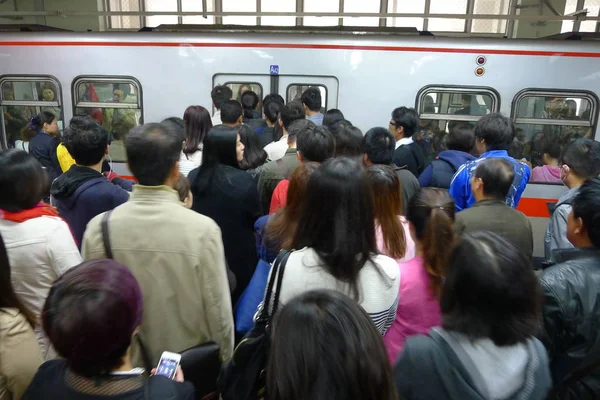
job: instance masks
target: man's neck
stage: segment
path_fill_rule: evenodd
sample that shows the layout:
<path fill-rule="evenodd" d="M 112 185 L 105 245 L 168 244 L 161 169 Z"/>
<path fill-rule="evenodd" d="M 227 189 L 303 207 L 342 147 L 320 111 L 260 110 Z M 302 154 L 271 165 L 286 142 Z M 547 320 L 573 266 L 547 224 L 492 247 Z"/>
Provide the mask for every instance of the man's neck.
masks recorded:
<path fill-rule="evenodd" d="M 274 127 L 274 123 L 271 122 L 267 119 L 265 119 L 266 123 L 267 123 L 268 127 Z"/>
<path fill-rule="evenodd" d="M 586 179 L 581 178 L 571 172 L 571 177 L 570 175 L 566 181 L 565 179 L 565 184 L 569 189 L 573 189 L 581 187 L 584 183 L 585 183 Z"/>
<path fill-rule="evenodd" d="M 504 201 L 504 199 L 500 199 L 492 196 L 482 195 L 480 196 L 475 196 L 477 202 L 492 200 L 497 201 Z"/>
<path fill-rule="evenodd" d="M 102 173 L 102 168 L 103 160 L 102 160 L 98 163 L 93 165 L 87 166 L 76 164 L 76 165 L 80 167 L 89 168 L 94 170 L 100 173 Z"/>
<path fill-rule="evenodd" d="M 320 114 L 320 111 L 317 111 L 307 110 L 306 115 L 308 116 L 312 116 L 318 114 Z"/>
<path fill-rule="evenodd" d="M 223 125 L 234 128 L 238 126 L 238 124 L 236 123 L 230 124 L 232 123 L 223 123 Z"/>

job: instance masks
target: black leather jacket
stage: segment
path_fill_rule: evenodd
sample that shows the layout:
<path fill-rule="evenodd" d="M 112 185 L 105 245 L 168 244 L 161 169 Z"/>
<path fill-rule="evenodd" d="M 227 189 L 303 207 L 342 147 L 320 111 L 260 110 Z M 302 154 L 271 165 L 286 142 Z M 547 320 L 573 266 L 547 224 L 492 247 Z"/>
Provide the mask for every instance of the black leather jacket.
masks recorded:
<path fill-rule="evenodd" d="M 540 277 L 545 300 L 543 310 L 544 329 L 545 333 L 541 339 L 549 353 L 551 371 L 554 383 L 558 385 L 570 374 L 584 363 L 590 363 L 590 353 L 596 353 L 600 344 L 600 249 L 591 248 L 581 249 L 574 248 L 556 251 L 557 264 L 544 271 Z M 567 389 L 560 397 L 566 399 L 600 399 L 600 368 L 597 368 L 590 376 L 569 385 Z"/>

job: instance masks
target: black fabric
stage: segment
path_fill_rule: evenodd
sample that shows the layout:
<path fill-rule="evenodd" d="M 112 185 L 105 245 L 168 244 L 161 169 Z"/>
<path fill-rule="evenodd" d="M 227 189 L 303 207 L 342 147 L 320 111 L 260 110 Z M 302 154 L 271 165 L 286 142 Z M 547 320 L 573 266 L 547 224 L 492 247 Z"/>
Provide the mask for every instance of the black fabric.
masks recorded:
<path fill-rule="evenodd" d="M 457 169 L 449 162 L 443 159 L 436 159 L 431 162 L 432 172 L 432 179 L 431 186 L 438 188 L 449 189 L 451 181 Z"/>
<path fill-rule="evenodd" d="M 108 224 L 111 213 L 112 215 L 112 210 L 107 212 L 102 216 L 101 225 L 103 244 L 105 250 L 105 254 L 107 259 L 113 259 L 113 255 L 109 232 L 109 228 Z"/>
<path fill-rule="evenodd" d="M 91 168 L 78 166 L 79 165 L 73 165 L 70 169 L 53 182 L 51 189 L 51 196 L 58 198 L 65 198 L 73 195 L 78 188 L 84 183 L 93 179 L 103 178 L 103 175 L 99 172 Z"/>
<path fill-rule="evenodd" d="M 266 127 L 262 128 L 255 129 L 259 139 L 260 146 L 264 148 L 267 145 L 274 141 L 275 141 L 274 134 L 274 128 L 267 125 Z"/>
<path fill-rule="evenodd" d="M 409 203 L 412 198 L 420 189 L 420 185 L 418 180 L 408 169 L 399 167 L 395 165 L 390 166 L 393 168 L 399 180 L 401 186 L 403 206 L 403 215 L 407 216 L 406 215 Z"/>
<path fill-rule="evenodd" d="M 221 367 L 219 346 L 213 342 L 210 342 L 182 351 L 180 365 L 184 374 L 186 382 L 190 382 L 195 386 L 196 392 L 196 399 L 199 400 L 205 396 L 210 394 L 216 392 L 217 388 L 216 384 Z"/>
<path fill-rule="evenodd" d="M 406 145 L 402 145 L 396 149 L 394 153 L 393 162 L 399 167 L 405 167 L 418 178 L 425 168 L 425 157 L 422 148 L 417 144 L 413 142 L 413 143 Z"/>
<path fill-rule="evenodd" d="M 182 383 L 176 382 L 162 376 L 153 376 L 148 379 L 144 387 L 126 392 L 117 395 L 105 396 L 86 394 L 77 391 L 67 385 L 65 379 L 65 374 L 67 370 L 67 365 L 65 360 L 54 360 L 44 363 L 38 370 L 22 399 L 27 400 L 57 399 L 64 400 L 163 400 L 167 399 L 176 400 L 194 400 L 194 388 L 192 384 L 186 382 Z"/>
<path fill-rule="evenodd" d="M 29 141 L 29 153 L 36 158 L 45 169 L 51 181 L 52 181 L 62 174 L 62 171 L 58 159 L 56 150 L 61 140 L 57 137 L 49 135 L 42 131 L 40 131 Z"/>

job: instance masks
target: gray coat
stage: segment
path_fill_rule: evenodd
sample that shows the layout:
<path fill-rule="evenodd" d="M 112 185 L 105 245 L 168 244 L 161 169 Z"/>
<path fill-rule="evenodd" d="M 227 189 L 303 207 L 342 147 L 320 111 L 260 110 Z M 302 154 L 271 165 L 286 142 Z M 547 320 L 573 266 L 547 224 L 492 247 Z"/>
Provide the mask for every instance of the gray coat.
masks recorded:
<path fill-rule="evenodd" d="M 544 241 L 545 259 L 549 261 L 553 260 L 552 251 L 560 249 L 567 249 L 575 247 L 569 242 L 566 235 L 567 229 L 567 222 L 568 216 L 572 209 L 571 204 L 572 200 L 575 198 L 579 191 L 579 188 L 574 188 L 567 191 L 561 195 L 556 205 L 556 207 L 551 217 L 549 225 L 546 231 Z"/>

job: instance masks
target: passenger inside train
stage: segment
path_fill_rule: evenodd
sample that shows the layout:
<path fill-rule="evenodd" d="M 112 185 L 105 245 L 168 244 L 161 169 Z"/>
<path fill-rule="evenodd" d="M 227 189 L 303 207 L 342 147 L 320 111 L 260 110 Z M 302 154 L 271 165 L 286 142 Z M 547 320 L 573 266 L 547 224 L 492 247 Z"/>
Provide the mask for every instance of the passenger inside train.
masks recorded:
<path fill-rule="evenodd" d="M 266 95 L 252 82 L 215 86 L 210 93 L 213 104 L 191 105 L 165 121 L 139 124 L 137 87 L 84 83 L 73 94 L 102 99 L 109 107 L 100 114 L 86 102 L 61 135 L 56 114 L 40 109 L 35 120 L 27 120 L 24 109 L 4 108 L 5 134 L 13 136 L 31 123 L 35 136 L 24 146 L 0 150 L 0 399 L 251 399 L 283 400 L 502 399 L 600 399 L 600 148 L 582 123 L 573 127 L 529 124 L 531 117 L 581 122 L 585 102 L 565 97 L 531 96 L 515 121 L 492 110 L 493 98 L 474 93 L 428 93 L 415 109 L 398 103 L 386 128 L 371 127 L 363 134 L 341 110 L 324 110 L 320 87 L 297 84 L 298 100 Z M 532 182 L 567 186 L 557 204 L 550 204 L 551 218 L 544 222 L 546 255 L 535 257 L 536 221 L 518 209 L 524 193 Z M 120 176 L 112 169 L 111 146 L 120 141 L 130 176 Z M 74 163 L 63 173 L 56 158 L 59 139 Z M 39 96 L 49 103 L 57 96 L 40 86 Z M 2 86 L 4 97 L 15 88 Z"/>

